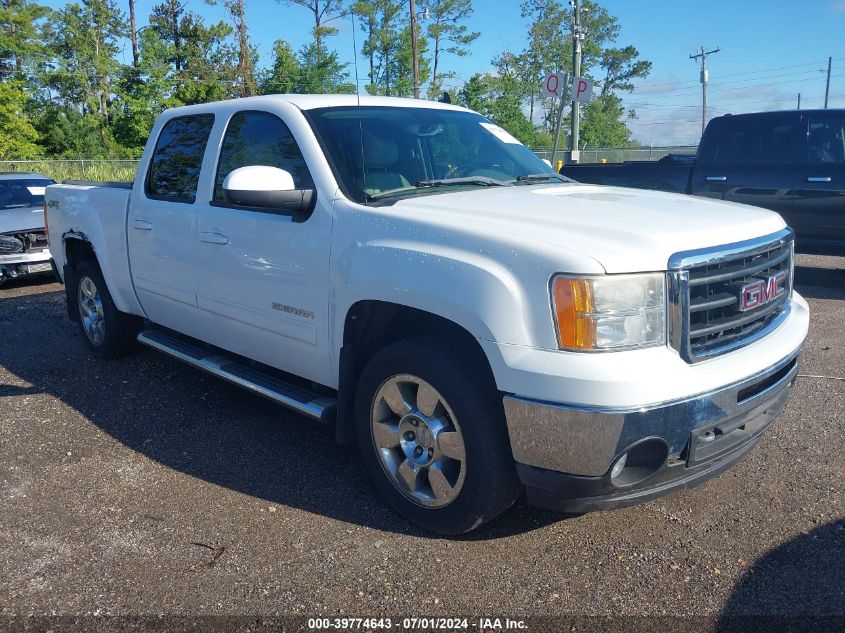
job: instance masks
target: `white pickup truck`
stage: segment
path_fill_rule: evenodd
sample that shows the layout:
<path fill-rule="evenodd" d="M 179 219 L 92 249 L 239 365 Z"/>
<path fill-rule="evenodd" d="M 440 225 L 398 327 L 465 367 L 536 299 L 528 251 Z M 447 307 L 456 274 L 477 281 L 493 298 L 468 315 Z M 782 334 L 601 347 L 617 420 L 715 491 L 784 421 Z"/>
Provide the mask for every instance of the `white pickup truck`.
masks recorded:
<path fill-rule="evenodd" d="M 126 353 L 138 341 L 333 427 L 338 442 L 358 441 L 366 469 L 388 502 L 411 521 L 439 533 L 456 534 L 472 530 L 506 510 L 523 491 L 531 504 L 573 512 L 620 507 L 699 483 L 729 468 L 746 454 L 784 406 L 794 381 L 809 318 L 807 303 L 793 290 L 793 234 L 777 214 L 751 207 L 671 194 L 577 184 L 560 176 L 504 130 L 468 109 L 426 101 L 331 95 L 275 95 L 180 108 L 163 112 L 153 129 L 133 185 L 79 183 L 48 186 L 45 206 L 52 254 L 66 286 L 68 309 L 93 353 L 104 358 Z"/>

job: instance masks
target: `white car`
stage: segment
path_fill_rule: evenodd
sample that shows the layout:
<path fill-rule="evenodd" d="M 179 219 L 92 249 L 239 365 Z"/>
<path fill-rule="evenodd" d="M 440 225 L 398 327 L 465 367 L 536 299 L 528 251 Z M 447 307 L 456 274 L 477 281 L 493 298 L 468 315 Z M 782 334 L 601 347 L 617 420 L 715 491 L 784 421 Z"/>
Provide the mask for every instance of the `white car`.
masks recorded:
<path fill-rule="evenodd" d="M 56 182 L 37 173 L 0 173 L 0 286 L 7 280 L 27 275 L 52 272 L 51 259 L 44 226 L 44 195 L 45 187 Z"/>
<path fill-rule="evenodd" d="M 66 286 L 69 311 L 91 351 L 104 358 L 126 353 L 136 341 L 251 390 L 333 428 L 339 442 L 357 440 L 372 481 L 394 508 L 421 526 L 447 535 L 470 531 L 506 510 L 523 491 L 533 504 L 575 512 L 623 506 L 700 483 L 726 469 L 747 454 L 787 401 L 808 326 L 808 305 L 792 288 L 793 234 L 777 214 L 756 208 L 677 195 L 573 183 L 557 174 L 503 129 L 469 109 L 426 101 L 332 95 L 274 95 L 166 110 L 154 126 L 134 183 L 53 185 L 46 193 L 51 250 Z"/>

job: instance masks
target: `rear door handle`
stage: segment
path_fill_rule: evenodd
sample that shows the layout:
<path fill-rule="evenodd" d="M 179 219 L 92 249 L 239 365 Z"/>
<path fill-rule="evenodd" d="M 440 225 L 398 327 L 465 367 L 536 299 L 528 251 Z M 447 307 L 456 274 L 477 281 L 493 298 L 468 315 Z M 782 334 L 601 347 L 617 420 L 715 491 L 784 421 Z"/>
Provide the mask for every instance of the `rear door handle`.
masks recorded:
<path fill-rule="evenodd" d="M 200 234 L 200 240 L 203 242 L 212 244 L 225 245 L 229 243 L 228 237 L 219 233 L 204 232 Z"/>
<path fill-rule="evenodd" d="M 133 223 L 133 227 L 138 230 L 150 231 L 153 227 L 152 223 L 146 220 L 140 219 L 136 219 Z"/>
<path fill-rule="evenodd" d="M 723 182 L 727 181 L 727 177 L 725 176 L 708 176 L 707 175 L 706 180 L 712 182 Z"/>
<path fill-rule="evenodd" d="M 829 176 L 808 176 L 806 179 L 807 182 L 816 183 L 828 183 L 832 181 L 832 178 Z"/>

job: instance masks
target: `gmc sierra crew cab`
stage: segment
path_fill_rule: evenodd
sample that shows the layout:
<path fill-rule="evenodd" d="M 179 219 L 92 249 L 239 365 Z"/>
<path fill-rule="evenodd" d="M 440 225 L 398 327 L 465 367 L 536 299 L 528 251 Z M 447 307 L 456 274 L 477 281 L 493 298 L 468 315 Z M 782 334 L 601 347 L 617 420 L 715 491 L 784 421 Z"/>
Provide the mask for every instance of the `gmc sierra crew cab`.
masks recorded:
<path fill-rule="evenodd" d="M 720 116 L 711 120 L 705 130 L 696 157 L 670 155 L 657 162 L 635 161 L 618 164 L 576 164 L 564 166 L 561 173 L 580 182 L 677 192 L 759 206 L 778 212 L 796 232 L 796 246 L 799 251 L 833 254 L 845 253 L 845 110 L 803 110 Z"/>
<path fill-rule="evenodd" d="M 92 353 L 105 359 L 128 352 L 139 342 L 279 403 L 332 428 L 338 442 L 358 442 L 366 470 L 387 501 L 409 520 L 438 533 L 457 534 L 474 529 L 505 511 L 522 492 L 535 505 L 575 512 L 621 507 L 703 482 L 747 455 L 788 399 L 808 325 L 808 305 L 793 289 L 793 234 L 778 214 L 746 206 L 670 194 L 578 184 L 561 177 L 501 127 L 473 112 L 456 106 L 417 100 L 331 95 L 275 95 L 179 108 L 163 112 L 153 129 L 133 184 L 74 183 L 47 187 L 46 208 L 51 249 L 66 288 L 68 310 Z"/>

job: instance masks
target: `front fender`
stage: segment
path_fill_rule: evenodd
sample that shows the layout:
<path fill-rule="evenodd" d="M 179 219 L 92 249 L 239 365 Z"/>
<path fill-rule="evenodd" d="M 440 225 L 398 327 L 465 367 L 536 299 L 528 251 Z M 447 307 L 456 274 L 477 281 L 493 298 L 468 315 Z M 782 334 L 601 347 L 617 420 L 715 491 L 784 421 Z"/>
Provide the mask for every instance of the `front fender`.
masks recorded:
<path fill-rule="evenodd" d="M 476 338 L 517 345 L 544 346 L 550 341 L 536 338 L 538 320 L 552 337 L 554 329 L 549 321 L 547 297 L 539 306 L 534 304 L 512 269 L 487 253 L 404 238 L 385 238 L 364 242 L 349 242 L 337 254 L 334 285 L 334 348 L 338 348 L 343 340 L 343 330 L 349 309 L 360 300 L 377 300 L 414 308 L 440 316 L 460 326 Z M 539 276 L 537 286 L 545 292 L 546 280 Z"/>

